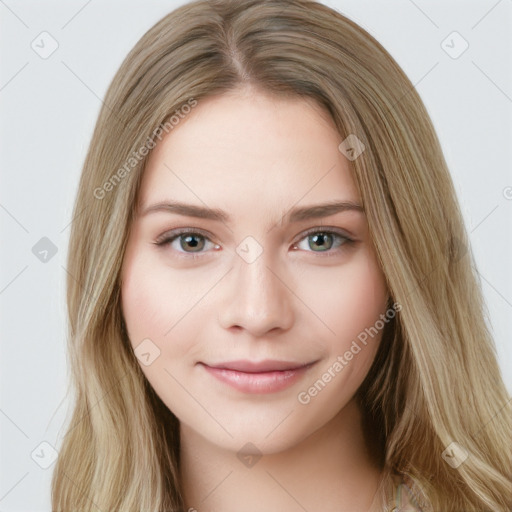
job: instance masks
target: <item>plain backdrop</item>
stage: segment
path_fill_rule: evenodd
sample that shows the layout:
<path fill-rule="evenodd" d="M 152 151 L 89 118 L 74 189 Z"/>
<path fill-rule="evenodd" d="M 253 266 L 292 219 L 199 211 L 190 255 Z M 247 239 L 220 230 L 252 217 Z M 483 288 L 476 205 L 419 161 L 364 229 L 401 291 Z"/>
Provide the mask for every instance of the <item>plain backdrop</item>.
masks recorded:
<path fill-rule="evenodd" d="M 1 328 L 0 369 L 0 512 L 50 511 L 50 486 L 53 458 L 63 436 L 68 404 L 65 393 L 68 374 L 66 354 L 65 270 L 72 209 L 81 168 L 103 97 L 112 78 L 128 51 L 153 24 L 183 2 L 157 0 L 143 1 L 28 1 L 0 0 L 0 99 L 1 167 L 0 202 L 1 250 L 0 283 Z M 461 203 L 481 279 L 500 362 L 508 388 L 512 391 L 512 349 L 509 342 L 512 324 L 511 234 L 512 220 L 512 87 L 511 66 L 512 0 L 447 1 L 417 0 L 370 1 L 352 0 L 324 2 L 348 16 L 377 38 L 405 70 L 425 103 L 441 141 Z"/>

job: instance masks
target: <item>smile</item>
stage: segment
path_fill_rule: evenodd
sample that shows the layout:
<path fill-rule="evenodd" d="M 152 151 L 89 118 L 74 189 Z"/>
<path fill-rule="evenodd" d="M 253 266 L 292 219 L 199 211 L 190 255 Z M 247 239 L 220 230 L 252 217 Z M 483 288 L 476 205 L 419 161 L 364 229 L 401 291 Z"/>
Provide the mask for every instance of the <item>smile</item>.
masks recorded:
<path fill-rule="evenodd" d="M 317 361 L 309 363 L 301 363 L 281 361 L 263 361 L 258 363 L 249 361 L 232 361 L 232 362 L 209 364 L 199 363 L 211 376 L 243 393 L 266 394 L 281 391 L 295 384 Z"/>

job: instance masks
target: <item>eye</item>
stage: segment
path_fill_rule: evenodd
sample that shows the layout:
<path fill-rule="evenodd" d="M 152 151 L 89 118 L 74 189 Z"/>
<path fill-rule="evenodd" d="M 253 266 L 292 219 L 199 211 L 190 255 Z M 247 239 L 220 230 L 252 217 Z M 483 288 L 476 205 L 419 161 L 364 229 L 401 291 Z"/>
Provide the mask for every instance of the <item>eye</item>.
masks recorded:
<path fill-rule="evenodd" d="M 309 231 L 304 238 L 294 245 L 293 249 L 297 248 L 308 252 L 336 254 L 341 250 L 343 245 L 353 243 L 353 240 L 341 232 L 330 230 L 314 228 L 316 230 Z"/>
<path fill-rule="evenodd" d="M 170 246 L 181 257 L 190 257 L 195 258 L 199 257 L 211 249 L 219 250 L 220 246 L 211 241 L 208 235 L 198 230 L 194 230 L 188 229 L 176 230 L 165 233 L 158 238 L 154 243 L 160 247 Z M 307 232 L 305 236 L 292 246 L 294 250 L 299 249 L 307 252 L 322 253 L 326 253 L 325 256 L 330 256 L 338 254 L 343 248 L 343 245 L 351 244 L 355 241 L 345 234 L 336 230 L 316 228 Z"/>
<path fill-rule="evenodd" d="M 154 243 L 158 246 L 169 246 L 175 251 L 184 255 L 190 255 L 195 258 L 197 254 L 201 254 L 205 252 L 205 248 L 209 248 L 220 249 L 219 245 L 215 244 L 209 239 L 207 235 L 197 231 L 193 231 L 189 230 L 174 231 L 166 233 L 159 237 Z"/>

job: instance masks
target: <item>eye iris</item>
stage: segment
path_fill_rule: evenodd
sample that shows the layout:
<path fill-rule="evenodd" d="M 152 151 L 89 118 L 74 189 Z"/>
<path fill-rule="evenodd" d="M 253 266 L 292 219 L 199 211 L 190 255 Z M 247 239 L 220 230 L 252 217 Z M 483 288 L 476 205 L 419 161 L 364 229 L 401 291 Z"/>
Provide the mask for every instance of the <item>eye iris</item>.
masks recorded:
<path fill-rule="evenodd" d="M 193 234 L 194 235 L 180 235 L 180 245 L 182 249 L 186 251 L 188 248 L 192 248 L 194 250 L 186 252 L 198 252 L 203 249 L 204 245 L 204 239 L 201 235 L 197 235 Z M 189 245 L 187 247 L 184 246 L 184 243 Z M 198 243 L 198 239 L 200 240 Z"/>
<path fill-rule="evenodd" d="M 320 251 L 316 251 L 319 252 L 329 250 L 332 246 L 332 235 L 324 233 L 319 233 L 321 234 L 316 234 L 308 236 L 309 240 L 309 246 L 313 249 L 311 242 L 315 244 L 320 245 Z M 330 238 L 330 242 L 325 245 L 326 237 Z"/>

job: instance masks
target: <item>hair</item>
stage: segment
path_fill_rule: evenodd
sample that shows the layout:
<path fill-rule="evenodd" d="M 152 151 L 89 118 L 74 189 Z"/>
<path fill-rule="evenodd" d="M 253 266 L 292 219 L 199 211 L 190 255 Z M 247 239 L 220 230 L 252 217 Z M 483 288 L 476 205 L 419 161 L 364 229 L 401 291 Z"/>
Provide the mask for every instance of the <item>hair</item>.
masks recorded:
<path fill-rule="evenodd" d="M 177 8 L 148 30 L 126 57 L 107 91 L 83 167 L 74 209 L 67 264 L 68 354 L 75 401 L 52 478 L 52 507 L 54 511 L 99 510 L 184 511 L 179 472 L 179 421 L 150 387 L 132 350 L 123 321 L 120 297 L 120 269 L 136 208 L 142 175 L 150 151 L 142 152 L 185 104 L 246 87 L 282 98 L 311 99 L 331 116 L 342 140 L 353 133 L 366 148 L 350 165 L 364 205 L 372 240 L 393 301 L 402 308 L 386 330 L 369 373 L 357 393 L 367 431 L 372 433 L 378 460 L 386 475 L 402 475 L 414 482 L 423 508 L 444 512 L 505 511 L 512 505 L 511 418 L 510 397 L 501 377 L 476 268 L 449 171 L 429 115 L 412 83 L 388 52 L 372 36 L 351 20 L 321 3 L 305 0 L 256 0 L 214 1 L 199 0 Z M 468 453 L 467 459 L 455 469 L 445 462 L 441 454 L 454 441 Z"/>

